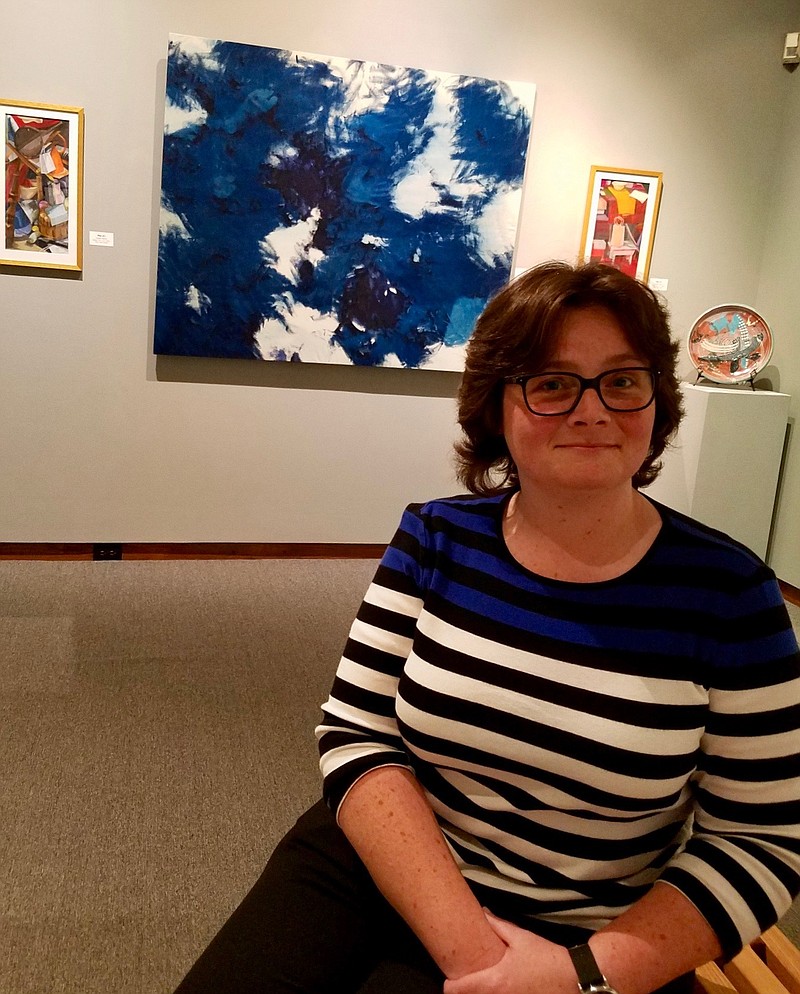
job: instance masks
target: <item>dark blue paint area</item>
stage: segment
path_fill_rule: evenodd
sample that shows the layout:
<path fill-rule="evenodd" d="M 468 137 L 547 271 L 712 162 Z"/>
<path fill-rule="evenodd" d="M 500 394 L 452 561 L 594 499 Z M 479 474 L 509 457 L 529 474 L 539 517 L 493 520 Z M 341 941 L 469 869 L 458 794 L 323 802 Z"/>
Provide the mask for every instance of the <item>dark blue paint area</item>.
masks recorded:
<path fill-rule="evenodd" d="M 514 111 L 515 98 L 505 83 L 461 77 L 457 91 L 460 113 L 457 140 L 460 154 L 469 166 L 469 172 L 520 184 L 523 177 L 530 123 L 526 115 Z"/>
<path fill-rule="evenodd" d="M 188 113 L 202 107 L 206 119 L 164 136 L 162 204 L 180 222 L 167 227 L 160 237 L 154 351 L 165 354 L 260 358 L 257 335 L 264 322 L 277 320 L 295 333 L 266 357 L 288 361 L 303 359 L 291 340 L 301 338 L 286 301 L 331 316 L 338 324 L 330 345 L 343 349 L 353 364 L 378 365 L 386 361 L 419 367 L 439 346 L 464 344 L 487 298 L 509 279 L 512 247 L 487 261 L 479 253 L 474 224 L 494 193 L 504 184 L 521 185 L 531 116 L 503 83 L 452 76 L 448 82 L 456 122 L 453 155 L 458 161 L 458 179 L 481 189 L 466 196 L 446 183 L 431 187 L 431 202 L 418 218 L 397 208 L 394 194 L 414 161 L 436 136 L 432 113 L 441 79 L 423 71 L 373 66 L 373 77 L 384 75 L 384 106 L 353 115 L 348 90 L 334 63 L 255 46 L 216 42 L 210 56 L 191 55 L 172 42 L 167 65 L 167 100 Z M 264 240 L 271 232 L 303 227 L 312 216 L 319 219 L 310 242 L 296 252 L 289 271 Z"/>
<path fill-rule="evenodd" d="M 381 363 L 388 353 L 400 349 L 399 357 L 405 366 L 415 364 L 404 360 L 417 358 L 419 349 L 409 348 L 406 335 L 400 332 L 399 326 L 401 317 L 411 302 L 392 282 L 375 262 L 364 266 L 359 266 L 346 278 L 339 310 L 339 325 L 333 339 L 346 351 L 354 364 L 373 365 Z"/>
<path fill-rule="evenodd" d="M 322 219 L 315 234 L 314 247 L 326 252 L 331 245 L 331 238 L 328 234 L 330 220 L 336 216 L 343 197 L 342 189 L 347 177 L 348 165 L 347 157 L 332 159 L 321 136 L 317 134 L 306 135 L 300 134 L 295 137 L 294 146 L 297 150 L 297 155 L 284 160 L 275 165 L 264 164 L 260 174 L 260 180 L 266 189 L 274 191 L 279 197 L 280 209 L 276 213 L 274 221 L 290 225 L 307 218 L 314 208 L 320 208 Z"/>

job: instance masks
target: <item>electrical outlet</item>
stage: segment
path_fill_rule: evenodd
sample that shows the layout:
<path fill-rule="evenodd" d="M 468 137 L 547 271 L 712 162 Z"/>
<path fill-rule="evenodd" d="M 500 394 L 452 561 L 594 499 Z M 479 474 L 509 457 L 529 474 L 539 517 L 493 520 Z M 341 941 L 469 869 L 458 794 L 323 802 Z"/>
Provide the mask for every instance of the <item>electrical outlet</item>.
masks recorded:
<path fill-rule="evenodd" d="M 114 543 L 101 543 L 93 545 L 93 560 L 97 561 L 122 560 L 122 545 Z"/>

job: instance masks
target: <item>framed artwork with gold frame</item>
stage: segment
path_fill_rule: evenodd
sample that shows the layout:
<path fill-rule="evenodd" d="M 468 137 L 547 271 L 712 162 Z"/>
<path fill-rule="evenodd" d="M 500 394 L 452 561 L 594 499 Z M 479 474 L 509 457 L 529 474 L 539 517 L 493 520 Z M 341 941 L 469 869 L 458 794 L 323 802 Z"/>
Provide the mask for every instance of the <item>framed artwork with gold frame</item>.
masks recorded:
<path fill-rule="evenodd" d="M 0 99 L 0 111 L 4 141 L 4 227 L 0 258 L 0 266 L 27 267 L 80 271 L 82 266 L 83 160 L 84 111 L 80 108 Z"/>
<path fill-rule="evenodd" d="M 581 244 L 581 256 L 584 261 L 603 262 L 643 281 L 648 278 L 662 190 L 662 173 L 592 165 Z"/>

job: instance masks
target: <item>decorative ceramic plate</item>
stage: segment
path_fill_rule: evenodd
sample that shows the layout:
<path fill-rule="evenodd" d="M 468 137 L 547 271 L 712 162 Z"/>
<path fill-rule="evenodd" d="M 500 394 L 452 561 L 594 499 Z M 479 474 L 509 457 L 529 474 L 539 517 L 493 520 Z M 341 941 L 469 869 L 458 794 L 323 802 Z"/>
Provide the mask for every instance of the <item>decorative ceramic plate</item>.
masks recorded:
<path fill-rule="evenodd" d="M 768 364 L 773 350 L 772 332 L 763 317 L 749 307 L 737 304 L 729 304 L 713 308 L 703 313 L 694 323 L 687 339 L 687 347 L 691 361 L 702 377 L 720 383 L 737 383 L 750 380 Z"/>

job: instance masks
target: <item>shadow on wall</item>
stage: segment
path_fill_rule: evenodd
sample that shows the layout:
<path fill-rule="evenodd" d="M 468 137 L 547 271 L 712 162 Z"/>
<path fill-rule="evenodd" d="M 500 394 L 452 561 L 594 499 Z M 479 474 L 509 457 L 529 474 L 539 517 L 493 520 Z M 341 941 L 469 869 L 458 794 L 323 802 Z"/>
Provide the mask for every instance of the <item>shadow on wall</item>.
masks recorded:
<path fill-rule="evenodd" d="M 365 367 L 329 364 L 272 362 L 238 359 L 223 359 L 162 355 L 155 357 L 155 379 L 164 382 L 181 382 L 326 390 L 380 394 L 452 398 L 456 397 L 461 373 L 451 371 L 381 367 Z"/>

